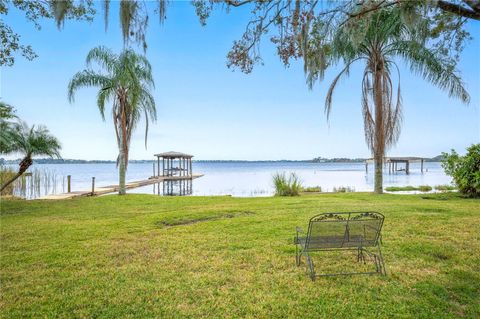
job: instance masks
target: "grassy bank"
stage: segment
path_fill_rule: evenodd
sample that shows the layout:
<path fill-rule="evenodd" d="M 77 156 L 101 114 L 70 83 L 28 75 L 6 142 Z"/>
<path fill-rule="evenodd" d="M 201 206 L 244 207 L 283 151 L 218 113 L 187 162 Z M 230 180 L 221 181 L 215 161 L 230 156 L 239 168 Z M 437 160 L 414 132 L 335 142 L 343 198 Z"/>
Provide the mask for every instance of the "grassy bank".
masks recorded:
<path fill-rule="evenodd" d="M 415 195 L 397 196 L 347 193 L 264 198 L 199 197 L 165 198 L 148 195 L 109 196 L 58 201 L 1 201 L 0 300 L 1 316 L 7 318 L 44 317 L 117 317 L 252 318 L 395 318 L 479 318 L 480 311 L 480 200 L 460 199 L 457 194 Z M 306 226 L 309 218 L 320 211 L 376 210 L 386 215 L 383 242 L 388 277 L 366 276 L 322 278 L 313 283 L 305 273 L 305 264 L 297 268 L 294 261 L 295 248 L 292 244 L 295 225 Z M 332 263 L 318 254 L 315 260 L 319 269 Z M 356 264 L 353 253 L 347 263 Z"/>

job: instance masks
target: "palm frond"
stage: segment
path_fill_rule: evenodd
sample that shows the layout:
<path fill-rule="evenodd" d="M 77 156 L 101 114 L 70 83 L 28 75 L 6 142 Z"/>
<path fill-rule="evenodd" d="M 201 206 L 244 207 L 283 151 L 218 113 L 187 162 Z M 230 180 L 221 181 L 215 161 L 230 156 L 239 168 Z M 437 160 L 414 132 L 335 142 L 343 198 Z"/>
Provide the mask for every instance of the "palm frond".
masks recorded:
<path fill-rule="evenodd" d="M 116 62 L 118 58 L 116 54 L 115 54 L 109 49 L 103 46 L 99 46 L 90 50 L 86 57 L 86 61 L 87 67 L 90 67 L 94 61 L 95 62 L 98 63 L 100 67 L 104 68 L 108 73 L 113 73 L 116 66 Z"/>
<path fill-rule="evenodd" d="M 109 86 L 111 87 L 104 87 L 100 89 L 97 95 L 97 106 L 101 114 L 103 120 L 105 120 L 105 105 L 108 101 L 112 100 L 115 96 L 114 87 Z"/>
<path fill-rule="evenodd" d="M 94 72 L 90 70 L 83 70 L 83 71 L 76 73 L 73 77 L 69 83 L 68 88 L 68 98 L 71 103 L 74 102 L 74 97 L 77 90 L 81 88 L 92 87 L 99 87 L 104 88 L 113 86 L 112 79 L 100 74 Z"/>
<path fill-rule="evenodd" d="M 20 121 L 16 131 L 12 138 L 13 145 L 16 151 L 29 157 L 38 156 L 60 157 L 60 153 L 61 145 L 57 138 L 54 137 L 45 126 L 41 125 L 37 126 L 28 126 L 27 122 Z"/>
<path fill-rule="evenodd" d="M 331 84 L 327 92 L 324 110 L 328 120 L 331 111 L 333 96 L 333 94 L 338 82 L 342 76 L 346 75 L 348 76 L 350 66 L 355 62 L 364 58 L 357 58 L 347 63 L 346 65 L 334 79 Z"/>
<path fill-rule="evenodd" d="M 456 98 L 467 104 L 470 102 L 470 96 L 465 88 L 462 80 L 455 70 L 454 67 L 442 58 L 424 46 L 414 41 L 398 41 L 395 45 L 390 48 L 389 53 L 402 57 L 409 65 L 412 72 L 421 76 L 426 80 L 439 88 L 448 92 L 449 97 Z"/>
<path fill-rule="evenodd" d="M 364 71 L 362 82 L 362 97 L 361 101 L 362 109 L 362 113 L 364 121 L 364 130 L 365 140 L 370 150 L 374 150 L 375 143 L 374 139 L 375 133 L 375 122 L 373 116 L 372 106 L 370 99 L 372 95 L 372 81 L 370 80 L 371 74 L 371 69 L 367 66 Z"/>

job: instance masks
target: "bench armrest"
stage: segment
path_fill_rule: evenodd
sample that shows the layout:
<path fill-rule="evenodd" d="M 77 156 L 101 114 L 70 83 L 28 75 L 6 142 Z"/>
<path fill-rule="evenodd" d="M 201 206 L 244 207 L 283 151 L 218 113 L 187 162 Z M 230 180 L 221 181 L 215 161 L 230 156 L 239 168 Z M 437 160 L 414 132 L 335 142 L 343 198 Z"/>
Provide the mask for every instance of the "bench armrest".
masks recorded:
<path fill-rule="evenodd" d="M 364 227 L 372 229 L 378 232 L 378 240 L 379 240 L 381 244 L 383 244 L 382 239 L 382 235 L 380 231 L 378 230 L 379 229 L 372 226 L 366 225 Z"/>
<path fill-rule="evenodd" d="M 304 233 L 303 229 L 297 226 L 296 227 L 296 235 L 294 239 L 294 244 L 299 245 L 297 244 L 301 244 L 300 243 L 298 239 L 299 237 L 299 233 Z"/>
<path fill-rule="evenodd" d="M 378 231 L 378 228 L 368 225 L 364 225 L 364 227 L 372 229 L 376 231 Z"/>

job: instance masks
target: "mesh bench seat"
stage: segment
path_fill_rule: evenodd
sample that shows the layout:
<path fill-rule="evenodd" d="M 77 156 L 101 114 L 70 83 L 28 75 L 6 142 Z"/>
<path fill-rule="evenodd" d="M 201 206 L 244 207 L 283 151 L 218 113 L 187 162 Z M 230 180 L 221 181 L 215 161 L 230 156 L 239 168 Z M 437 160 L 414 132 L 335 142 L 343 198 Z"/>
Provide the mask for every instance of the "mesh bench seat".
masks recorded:
<path fill-rule="evenodd" d="M 343 212 L 341 213 L 325 213 L 317 215 L 311 218 L 309 224 L 306 234 L 300 227 L 297 227 L 295 239 L 296 249 L 296 263 L 298 267 L 301 261 L 301 257 L 305 256 L 307 260 L 307 271 L 309 271 L 312 281 L 318 276 L 325 276 L 355 274 L 374 274 L 376 273 L 386 275 L 385 267 L 381 250 L 381 230 L 384 220 L 384 216 L 376 212 Z M 366 262 L 366 257 L 374 261 L 375 271 L 371 272 L 357 272 L 326 274 L 316 274 L 314 266 L 310 253 L 318 251 L 330 251 L 333 250 L 357 250 L 357 262 L 361 261 Z"/>
<path fill-rule="evenodd" d="M 348 241 L 345 240 L 344 236 L 318 236 L 310 238 L 310 246 L 329 248 L 336 247 L 340 248 L 355 247 L 360 247 L 369 246 L 373 243 L 371 241 L 367 241 L 364 237 L 359 235 L 355 235 L 350 237 Z M 299 237 L 298 240 L 300 245 L 305 246 L 307 237 Z"/>

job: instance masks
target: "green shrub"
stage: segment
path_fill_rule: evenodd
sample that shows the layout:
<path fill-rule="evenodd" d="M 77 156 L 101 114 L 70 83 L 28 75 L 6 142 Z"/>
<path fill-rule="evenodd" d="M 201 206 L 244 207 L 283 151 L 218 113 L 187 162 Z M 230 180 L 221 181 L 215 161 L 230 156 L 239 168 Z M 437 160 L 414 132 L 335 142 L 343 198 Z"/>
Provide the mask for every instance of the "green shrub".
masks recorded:
<path fill-rule="evenodd" d="M 428 185 L 420 185 L 422 186 L 418 186 L 418 190 L 422 192 L 428 192 L 432 190 L 432 187 Z"/>
<path fill-rule="evenodd" d="M 304 187 L 300 190 L 303 192 L 322 192 L 322 188 L 319 186 L 314 186 L 312 187 Z"/>
<path fill-rule="evenodd" d="M 275 196 L 298 196 L 302 188 L 301 182 L 299 178 L 295 173 L 291 173 L 289 177 L 286 177 L 285 173 L 277 173 L 273 175 L 273 181 L 275 189 Z"/>
<path fill-rule="evenodd" d="M 435 186 L 435 190 L 443 192 L 452 191 L 457 189 L 454 186 L 445 184 L 446 185 L 437 185 Z"/>
<path fill-rule="evenodd" d="M 390 187 L 386 187 L 385 190 L 390 192 L 407 191 L 414 191 L 418 190 L 418 188 L 413 186 L 388 186 Z"/>
<path fill-rule="evenodd" d="M 454 149 L 451 153 L 442 153 L 444 159 L 442 162 L 442 166 L 446 174 L 452 177 L 455 184 L 460 192 L 470 197 L 480 197 L 480 144 L 476 144 L 467 148 L 467 154 L 464 156 L 459 156 Z"/>

